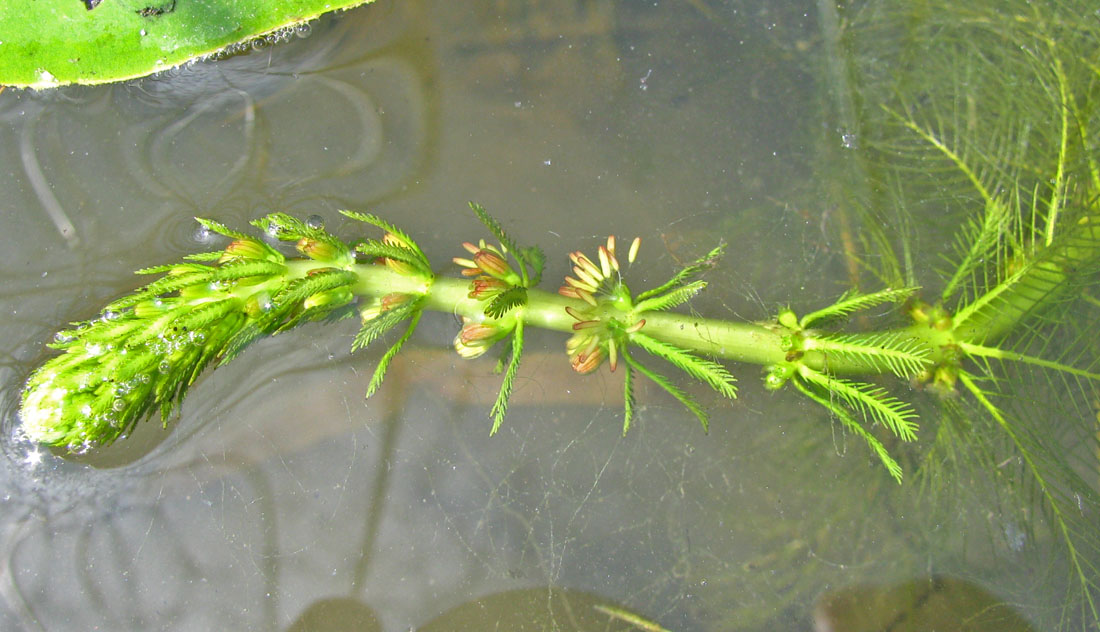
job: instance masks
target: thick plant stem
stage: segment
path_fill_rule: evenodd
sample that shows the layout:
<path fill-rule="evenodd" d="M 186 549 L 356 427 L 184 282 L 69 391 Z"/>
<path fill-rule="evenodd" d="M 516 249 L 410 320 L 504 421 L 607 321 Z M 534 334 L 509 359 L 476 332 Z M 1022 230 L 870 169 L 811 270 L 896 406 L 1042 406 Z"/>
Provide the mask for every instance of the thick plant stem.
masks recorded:
<path fill-rule="evenodd" d="M 784 361 L 785 354 L 781 346 L 782 330 L 772 324 L 728 321 L 668 312 L 645 312 L 637 316 L 645 319 L 645 333 L 660 340 L 703 355 L 752 364 L 769 365 Z M 367 297 L 380 297 L 394 292 L 423 295 L 425 309 L 453 314 L 477 322 L 487 319 L 484 302 L 470 297 L 469 279 L 437 277 L 429 282 L 403 275 L 387 267 L 368 264 L 356 264 L 350 268 L 358 275 L 358 281 L 351 288 L 355 294 Z M 573 334 L 576 321 L 566 311 L 566 307 L 577 309 L 585 307 L 585 302 L 536 289 L 529 289 L 527 304 L 516 311 L 515 316 L 529 326 Z M 880 373 L 881 369 L 873 362 L 850 358 L 830 357 L 823 352 L 810 351 L 803 357 L 802 362 L 813 368 L 843 374 Z M 919 338 L 913 329 L 899 330 L 908 337 Z M 316 267 L 316 261 L 289 262 L 292 268 L 295 263 Z"/>

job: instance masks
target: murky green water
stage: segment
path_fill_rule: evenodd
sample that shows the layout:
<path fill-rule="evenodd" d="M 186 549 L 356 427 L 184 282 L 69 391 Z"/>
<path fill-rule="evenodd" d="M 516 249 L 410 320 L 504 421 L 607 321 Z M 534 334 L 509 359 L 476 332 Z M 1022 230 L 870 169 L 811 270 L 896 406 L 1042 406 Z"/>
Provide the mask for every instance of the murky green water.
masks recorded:
<path fill-rule="evenodd" d="M 0 296 L 5 465 L 0 471 L 0 627 L 7 629 L 349 629 L 410 630 L 438 619 L 431 629 L 491 629 L 486 621 L 528 621 L 533 629 L 632 629 L 592 610 L 593 603 L 628 609 L 673 630 L 810 630 L 820 595 L 850 587 L 858 604 L 873 603 L 888 587 L 946 573 L 998 596 L 1034 580 L 1019 549 L 1029 546 L 1025 527 L 1002 522 L 997 506 L 976 503 L 950 523 L 928 524 L 929 501 L 893 484 L 858 445 L 834 431 L 825 415 L 789 394 L 763 392 L 756 367 L 738 367 L 742 397 L 733 404 L 715 401 L 710 434 L 663 394 L 642 389 L 638 426 L 622 438 L 618 376 L 573 377 L 555 335 L 536 335 L 506 425 L 490 440 L 486 415 L 499 381 L 489 360 L 462 363 L 447 349 L 456 324 L 443 315 L 426 319 L 413 351 L 399 358 L 380 396 L 361 398 L 379 351 L 349 355 L 355 323 L 308 327 L 257 344 L 236 362 L 202 379 L 167 433 L 148 423 L 130 440 L 84 462 L 65 461 L 10 438 L 18 390 L 55 330 L 136 286 L 131 269 L 171 261 L 205 246 L 194 215 L 238 226 L 270 210 L 322 216 L 336 233 L 353 238 L 336 209 L 371 210 L 405 227 L 439 263 L 459 253 L 458 242 L 482 236 L 465 203 L 478 200 L 524 241 L 539 243 L 552 257 L 548 280 L 565 272 L 565 253 L 610 232 L 641 237 L 651 282 L 722 239 L 736 246 L 696 308 L 710 315 L 762 319 L 792 298 L 810 304 L 839 293 L 847 272 L 826 211 L 807 203 L 818 120 L 814 75 L 821 37 L 814 3 L 778 3 L 430 2 L 380 2 L 312 25 L 307 37 L 117 87 L 0 94 Z M 930 589 L 919 588 L 876 607 L 918 620 Z M 444 612 L 483 598 L 483 622 Z M 572 608 L 558 604 L 558 590 L 576 591 Z M 522 589 L 524 598 L 492 599 L 493 594 Z"/>

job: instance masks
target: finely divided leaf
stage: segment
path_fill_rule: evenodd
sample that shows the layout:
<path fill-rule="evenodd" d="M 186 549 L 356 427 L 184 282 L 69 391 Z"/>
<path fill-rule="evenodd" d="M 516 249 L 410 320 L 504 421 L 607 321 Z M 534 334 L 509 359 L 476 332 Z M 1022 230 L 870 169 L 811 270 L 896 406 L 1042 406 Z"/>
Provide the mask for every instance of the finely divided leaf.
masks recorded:
<path fill-rule="evenodd" d="M 524 343 L 523 332 L 523 320 L 517 320 L 511 339 L 511 347 L 512 351 L 511 358 L 504 376 L 497 399 L 490 413 L 493 420 L 493 425 L 490 432 L 490 436 L 494 435 L 499 429 L 505 416 L 522 355 Z"/>
<path fill-rule="evenodd" d="M 667 361 L 685 372 L 692 377 L 706 383 L 717 392 L 730 399 L 736 398 L 736 388 L 732 382 L 736 381 L 724 366 L 716 362 L 698 357 L 683 349 L 651 337 L 639 331 L 629 335 L 629 341 L 650 353 Z"/>
<path fill-rule="evenodd" d="M 813 323 L 820 320 L 846 316 L 852 312 L 870 308 L 885 303 L 898 303 L 907 299 L 920 288 L 915 286 L 892 289 L 886 289 L 868 294 L 864 294 L 854 290 L 844 293 L 834 304 L 806 315 L 800 320 L 800 326 L 804 329 L 809 327 Z"/>

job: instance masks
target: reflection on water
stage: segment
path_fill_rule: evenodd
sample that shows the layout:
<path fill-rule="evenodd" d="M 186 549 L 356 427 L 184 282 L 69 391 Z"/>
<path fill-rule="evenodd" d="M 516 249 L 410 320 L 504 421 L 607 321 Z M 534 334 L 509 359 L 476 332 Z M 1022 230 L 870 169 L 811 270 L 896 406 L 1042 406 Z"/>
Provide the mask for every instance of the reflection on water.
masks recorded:
<path fill-rule="evenodd" d="M 619 619 L 591 613 L 591 603 L 609 604 L 674 630 L 809 629 L 814 598 L 828 587 L 924 577 L 931 554 L 915 502 L 868 468 L 866 455 L 825 430 L 822 415 L 757 387 L 752 368 L 741 370 L 742 399 L 716 410 L 709 436 L 660 394 L 641 389 L 638 428 L 621 438 L 617 378 L 571 376 L 556 336 L 534 335 L 509 418 L 499 436 L 489 440 L 485 415 L 499 379 L 487 363 L 462 363 L 446 350 L 455 323 L 439 316 L 422 326 L 417 349 L 397 360 L 381 393 L 368 403 L 361 399 L 376 353 L 349 356 L 353 325 L 313 326 L 262 342 L 197 386 L 169 430 L 145 423 L 130 440 L 84 460 L 64 460 L 23 443 L 13 433 L 19 384 L 47 352 L 41 345 L 61 324 L 84 317 L 137 283 L 127 272 L 205 248 L 210 237 L 195 230 L 195 214 L 236 226 L 271 210 L 325 217 L 331 230 L 350 238 L 335 209 L 370 209 L 405 226 L 437 261 L 448 261 L 459 241 L 480 236 L 463 207 L 474 198 L 552 255 L 548 279 L 564 271 L 563 254 L 608 231 L 643 235 L 656 278 L 721 239 L 742 244 L 698 309 L 759 319 L 798 289 L 801 275 L 845 273 L 820 228 L 827 220 L 790 203 L 809 171 L 804 119 L 814 117 L 807 55 L 816 40 L 813 12 L 797 6 L 743 10 L 700 1 L 624 8 L 602 2 L 467 3 L 382 2 L 314 24 L 307 38 L 117 87 L 0 95 L 2 265 L 4 462 L 0 472 L 0 629 L 336 629 L 442 629 L 500 593 L 556 613 L 553 595 L 571 594 L 594 629 L 630 629 Z M 954 569 L 981 581 L 1017 553 L 995 536 L 968 550 Z M 964 519 L 980 533 L 1003 533 L 1004 526 L 977 509 Z M 789 243 L 801 244 L 797 255 L 775 257 Z"/>

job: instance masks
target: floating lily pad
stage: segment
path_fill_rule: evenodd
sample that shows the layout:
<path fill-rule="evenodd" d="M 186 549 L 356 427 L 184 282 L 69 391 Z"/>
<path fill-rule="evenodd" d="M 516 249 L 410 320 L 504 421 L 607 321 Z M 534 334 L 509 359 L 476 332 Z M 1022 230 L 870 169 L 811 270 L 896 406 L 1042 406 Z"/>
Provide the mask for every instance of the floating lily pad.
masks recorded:
<path fill-rule="evenodd" d="M 40 89 L 69 84 L 97 84 L 145 76 L 222 50 L 227 47 L 296 26 L 327 12 L 354 7 L 372 0 L 35 0 L 28 2 L 0 2 L 0 85 Z"/>

